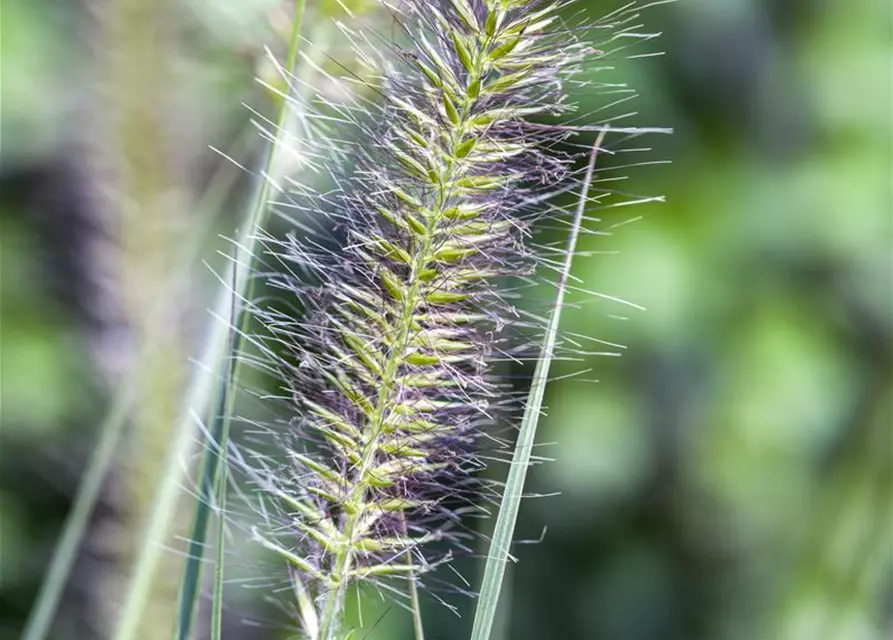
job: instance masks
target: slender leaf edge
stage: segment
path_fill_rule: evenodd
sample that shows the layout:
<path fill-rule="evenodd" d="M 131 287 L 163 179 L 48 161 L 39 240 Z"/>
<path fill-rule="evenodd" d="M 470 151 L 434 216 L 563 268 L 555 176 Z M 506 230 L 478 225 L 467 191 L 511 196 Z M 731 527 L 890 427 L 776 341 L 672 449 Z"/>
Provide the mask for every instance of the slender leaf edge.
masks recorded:
<path fill-rule="evenodd" d="M 524 412 L 486 562 L 470 640 L 489 640 L 494 622 L 525 481 L 535 439 L 537 427 L 552 360 L 569 277 L 592 182 L 598 155 L 608 129 L 602 129 L 593 145 L 568 241 L 565 260 L 559 278 L 557 294 L 533 377 Z"/>

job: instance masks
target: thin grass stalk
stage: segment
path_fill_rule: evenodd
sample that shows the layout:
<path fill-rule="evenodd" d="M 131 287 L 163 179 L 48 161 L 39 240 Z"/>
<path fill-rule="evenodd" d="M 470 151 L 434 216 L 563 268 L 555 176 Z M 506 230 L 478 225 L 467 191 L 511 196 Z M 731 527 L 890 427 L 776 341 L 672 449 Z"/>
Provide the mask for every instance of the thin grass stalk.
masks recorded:
<path fill-rule="evenodd" d="M 225 533 L 223 525 L 226 508 L 228 475 L 226 465 L 225 451 L 220 462 L 224 465 L 217 479 L 216 504 L 219 511 L 218 520 L 220 524 L 217 531 L 217 549 L 210 633 L 211 640 L 221 640 L 223 631 L 224 585 L 225 576 L 224 572 L 225 552 L 226 548 L 225 541 Z"/>
<path fill-rule="evenodd" d="M 512 580 L 515 573 L 514 564 L 506 564 L 505 573 L 502 582 L 502 586 L 492 628 L 490 633 L 489 640 L 510 640 L 510 635 L 512 623 L 512 606 L 514 591 Z"/>
<path fill-rule="evenodd" d="M 412 616 L 414 640 L 424 640 L 424 627 L 421 609 L 421 604 L 417 580 L 417 576 L 411 571 L 408 576 L 409 584 L 410 607 Z M 404 517 L 401 528 L 403 536 L 409 535 Z M 406 553 L 411 563 L 411 550 Z"/>
<path fill-rule="evenodd" d="M 226 460 L 231 419 L 242 360 L 232 357 L 229 362 L 216 394 L 217 400 L 207 405 L 215 407 L 210 419 L 211 429 L 201 466 L 201 484 L 187 554 L 187 562 L 181 587 L 180 610 L 177 635 L 180 640 L 187 640 L 190 636 L 202 580 L 203 559 L 214 500 L 215 486 L 218 509 L 222 509 L 228 484 Z M 249 218 L 240 230 L 229 280 L 232 293 L 227 324 L 220 324 L 221 330 L 228 330 L 226 345 L 219 358 L 223 362 L 229 354 L 239 353 L 250 318 L 242 312 L 242 299 L 253 297 L 254 282 L 250 277 L 256 251 L 255 247 L 259 233 L 265 222 L 268 210 L 271 185 L 269 178 L 275 164 L 277 148 L 274 140 L 268 145 L 266 157 Z M 220 510 L 217 530 L 218 556 L 215 574 L 212 625 L 220 634 L 220 627 L 224 573 L 223 562 L 225 540 L 224 533 L 224 513 Z M 286 88 L 291 86 L 288 75 L 294 72 L 299 49 L 307 0 L 297 0 L 290 38 L 286 65 L 284 69 Z M 287 118 L 289 90 L 277 96 L 277 135 L 283 130 Z"/>
<path fill-rule="evenodd" d="M 597 158 L 606 133 L 604 129 L 599 135 L 591 153 L 568 243 L 565 261 L 559 278 L 557 295 L 526 403 L 525 409 L 487 559 L 470 640 L 489 640 L 496 612 L 521 500 L 527 471 L 529 467 L 545 390 L 547 384 L 568 281 L 585 211 L 589 200 L 588 194 L 592 181 Z"/>
<path fill-rule="evenodd" d="M 99 428 L 100 437 L 81 482 L 36 600 L 28 618 L 22 640 L 43 640 L 48 634 L 79 548 L 86 532 L 89 520 L 100 494 L 104 480 L 114 460 L 114 454 L 121 440 L 137 391 L 136 378 L 131 374 L 115 397 L 111 409 Z"/>
<path fill-rule="evenodd" d="M 425 640 L 424 628 L 421 610 L 421 605 L 419 595 L 419 591 L 417 582 L 411 574 L 409 583 L 410 597 L 410 601 L 412 612 L 413 626 L 414 636 L 415 640 Z"/>
<path fill-rule="evenodd" d="M 169 455 L 165 463 L 165 473 L 155 498 L 148 527 L 118 626 L 113 637 L 117 640 L 128 640 L 136 637 L 139 622 L 142 615 L 142 607 L 147 597 L 160 559 L 166 551 L 164 545 L 181 491 L 181 480 L 189 463 L 189 455 L 194 439 L 193 429 L 180 428 L 177 432 Z M 214 389 L 214 376 L 211 372 L 225 344 L 226 332 L 219 331 L 212 334 L 205 348 L 198 371 L 198 375 L 194 376 L 187 395 L 186 407 L 202 406 Z M 215 309 L 221 317 L 226 314 L 230 297 L 225 289 L 218 298 Z M 194 424 L 194 414 L 187 410 L 179 422 Z"/>

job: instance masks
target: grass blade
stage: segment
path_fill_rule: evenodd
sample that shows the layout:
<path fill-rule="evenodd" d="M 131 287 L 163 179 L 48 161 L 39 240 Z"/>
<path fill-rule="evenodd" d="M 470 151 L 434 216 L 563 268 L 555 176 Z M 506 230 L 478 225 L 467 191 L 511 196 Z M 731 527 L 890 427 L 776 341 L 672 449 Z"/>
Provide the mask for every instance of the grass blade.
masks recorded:
<path fill-rule="evenodd" d="M 540 356 L 536 366 L 510 468 L 485 567 L 478 604 L 476 608 L 471 640 L 489 640 L 495 617 L 510 547 L 516 523 L 527 470 L 529 465 L 545 389 L 547 383 L 568 280 L 592 181 L 597 156 L 605 135 L 606 130 L 602 130 L 592 149 L 568 243 L 565 261 L 559 279 L 557 296 L 549 321 Z"/>
<path fill-rule="evenodd" d="M 29 616 L 22 640 L 41 640 L 47 636 L 78 550 L 108 471 L 112 464 L 115 452 L 121 439 L 138 386 L 131 375 L 125 383 L 125 387 L 116 394 L 112 407 L 99 429 L 100 438 L 82 480 L 39 592 L 36 603 Z"/>
<path fill-rule="evenodd" d="M 149 525 L 139 555 L 121 618 L 113 637 L 119 640 L 130 640 L 135 636 L 159 561 L 165 550 L 165 539 L 175 512 L 181 488 L 181 479 L 188 465 L 188 460 L 195 434 L 192 428 L 179 428 L 169 456 L 165 463 L 164 480 L 158 489 L 153 503 Z M 202 362 L 188 392 L 186 406 L 181 422 L 191 426 L 194 422 L 194 414 L 189 409 L 195 407 L 201 407 L 213 391 L 213 368 L 225 342 L 226 332 L 215 331 L 207 344 Z M 229 299 L 222 296 L 216 309 L 225 313 L 226 308 L 220 303 Z"/>
<path fill-rule="evenodd" d="M 224 527 L 224 514 L 226 513 L 227 471 L 225 451 L 219 453 L 222 457 L 220 462 L 222 466 L 217 482 L 217 508 L 219 509 L 217 535 L 217 551 L 211 621 L 211 640 L 218 640 L 222 639 L 223 619 L 224 589 L 225 532 Z"/>
<path fill-rule="evenodd" d="M 212 510 L 212 493 L 216 488 L 218 509 L 223 509 L 227 487 L 227 465 L 226 456 L 229 438 L 230 420 L 235 398 L 235 387 L 239 374 L 239 359 L 232 358 L 221 383 L 211 421 L 210 443 L 206 448 L 202 463 L 200 495 L 196 507 L 181 590 L 177 636 L 179 640 L 188 640 L 191 634 L 196 607 L 201 588 L 203 562 Z M 221 360 L 239 351 L 248 319 L 240 313 L 240 301 L 243 296 L 251 297 L 250 270 L 253 262 L 255 239 L 265 220 L 270 192 L 270 181 L 261 177 L 250 216 L 241 230 L 236 247 L 236 254 L 229 280 L 232 290 L 231 303 L 228 315 L 229 327 L 222 325 L 228 333 L 225 350 L 220 355 Z M 212 611 L 212 638 L 219 638 L 221 631 L 224 579 L 224 520 L 222 510 L 218 518 L 217 537 L 218 545 Z M 307 0 L 297 0 L 285 71 L 290 74 L 295 68 Z M 285 125 L 288 99 L 280 95 L 278 107 L 277 132 Z M 276 148 L 275 142 L 269 145 L 262 176 L 270 175 L 274 164 Z M 237 325 L 239 330 L 229 330 Z"/>

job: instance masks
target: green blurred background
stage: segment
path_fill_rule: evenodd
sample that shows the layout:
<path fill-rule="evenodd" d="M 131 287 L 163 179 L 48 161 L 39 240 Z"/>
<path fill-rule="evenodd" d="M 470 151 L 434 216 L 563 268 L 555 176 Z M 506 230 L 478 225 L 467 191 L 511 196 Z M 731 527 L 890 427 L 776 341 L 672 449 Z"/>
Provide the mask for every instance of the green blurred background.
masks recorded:
<path fill-rule="evenodd" d="M 676 134 L 636 139 L 637 154 L 620 189 L 627 193 L 666 196 L 666 202 L 604 210 L 601 235 L 588 236 L 574 271 L 587 287 L 634 302 L 646 311 L 578 293 L 565 316 L 565 331 L 627 345 L 622 357 L 558 363 L 556 376 L 592 368 L 592 372 L 550 384 L 538 452 L 556 461 L 532 469 L 528 489 L 550 495 L 524 503 L 516 537 L 542 541 L 514 549 L 521 561 L 510 574 L 511 606 L 502 610 L 503 637 L 515 640 L 870 640 L 893 637 L 893 229 L 891 221 L 891 121 L 893 18 L 885 0 L 681 0 L 643 11 L 643 31 L 663 34 L 629 51 L 632 55 L 666 51 L 665 56 L 621 58 L 597 79 L 627 83 L 640 92 L 625 125 L 673 127 Z M 117 380 L 136 361 L 132 322 L 148 299 L 169 299 L 177 336 L 162 367 L 186 368 L 210 322 L 207 311 L 217 281 L 199 258 L 220 269 L 218 234 L 232 236 L 252 183 L 207 148 L 212 146 L 253 167 L 262 149 L 242 102 L 270 117 L 271 93 L 252 79 L 277 80 L 263 47 L 282 59 L 291 4 L 277 0 L 104 0 L 3 0 L 2 8 L 2 138 L 0 183 L 0 404 L 0 638 L 16 638 L 22 627 Z M 66 594 L 55 639 L 103 638 L 114 607 L 119 556 L 139 490 L 124 464 L 109 479 Z M 345 96 L 312 69 L 351 59 L 331 20 L 365 20 L 387 35 L 393 25 L 371 2 L 353 1 L 353 18 L 335 1 L 310 1 L 308 59 L 299 64 L 301 80 L 335 100 Z M 268 625 L 241 622 L 276 618 L 259 591 L 232 584 L 227 638 L 286 638 Z M 123 170 L 116 157 L 115 120 L 146 124 L 129 143 L 161 148 L 136 156 L 132 193 L 108 187 Z M 424 605 L 431 639 L 467 638 L 471 601 L 443 593 L 463 614 L 459 619 L 432 598 Z M 406 615 L 370 596 L 363 617 L 381 621 L 362 638 L 410 638 Z M 191 256 L 188 283 L 172 289 L 151 289 L 175 270 L 173 254 Z M 155 208 L 122 224 L 115 213 L 148 192 Z M 152 294 L 135 295 L 119 282 L 117 260 L 131 261 L 132 276 Z M 599 109 L 612 98 L 584 88 L 574 95 L 584 113 Z M 580 0 L 575 8 L 597 18 L 620 6 L 615 0 Z M 122 259 L 114 238 L 118 232 L 139 237 Z M 469 580 L 476 581 L 481 563 L 471 558 L 458 564 Z"/>

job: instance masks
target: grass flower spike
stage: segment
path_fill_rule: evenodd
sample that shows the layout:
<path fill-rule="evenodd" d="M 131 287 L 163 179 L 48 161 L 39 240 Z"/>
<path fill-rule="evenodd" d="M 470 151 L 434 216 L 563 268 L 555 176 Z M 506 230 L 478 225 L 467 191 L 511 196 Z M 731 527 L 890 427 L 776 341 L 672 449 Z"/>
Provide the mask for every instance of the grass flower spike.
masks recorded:
<path fill-rule="evenodd" d="M 427 543 L 439 541 L 462 549 L 460 513 L 481 500 L 474 475 L 479 468 L 475 442 L 509 400 L 488 368 L 518 348 L 507 327 L 521 323 L 500 283 L 508 276 L 531 275 L 537 259 L 525 243 L 538 210 L 533 204 L 554 191 L 570 176 L 570 157 L 552 150 L 568 131 L 530 121 L 568 111 L 561 85 L 590 51 L 560 25 L 560 2 L 533 0 L 411 0 L 401 5 L 400 24 L 412 46 L 396 51 L 398 64 L 384 72 L 377 88 L 383 99 L 360 115 L 346 108 L 341 111 L 361 132 L 350 177 L 341 180 L 339 191 L 309 198 L 317 216 L 326 216 L 347 240 L 337 250 L 317 240 L 291 238 L 271 245 L 271 252 L 282 266 L 267 282 L 303 309 L 301 321 L 274 304 L 254 308 L 271 338 L 263 343 L 268 362 L 281 379 L 294 416 L 286 425 L 268 429 L 288 454 L 286 463 L 265 462 L 253 475 L 269 526 L 255 529 L 255 538 L 290 565 L 305 636 L 318 640 L 343 638 L 342 613 L 347 590 L 357 581 L 374 581 L 393 588 L 397 580 L 418 581 L 428 570 L 449 559 L 449 553 L 432 556 Z"/>

